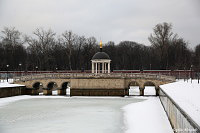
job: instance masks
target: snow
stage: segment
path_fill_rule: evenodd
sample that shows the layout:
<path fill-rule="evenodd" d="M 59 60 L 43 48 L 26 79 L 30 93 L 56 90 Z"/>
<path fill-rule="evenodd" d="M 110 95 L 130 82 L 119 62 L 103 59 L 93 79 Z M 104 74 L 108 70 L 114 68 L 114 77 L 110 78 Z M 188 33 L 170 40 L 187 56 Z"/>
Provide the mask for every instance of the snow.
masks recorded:
<path fill-rule="evenodd" d="M 4 88 L 13 87 L 21 87 L 25 85 L 15 84 L 11 84 L 7 82 L 3 82 L 5 83 L 0 83 L 0 88 Z"/>
<path fill-rule="evenodd" d="M 146 86 L 144 90 L 144 95 L 149 96 L 147 95 L 152 95 L 150 96 L 155 95 L 156 95 L 155 87 L 153 86 Z M 140 95 L 139 86 L 131 86 L 129 90 L 129 95 Z"/>
<path fill-rule="evenodd" d="M 0 129 L 5 129 L 8 133 L 11 132 L 19 133 L 27 132 L 31 133 L 38 132 L 38 128 L 42 133 L 61 132 L 85 132 L 90 133 L 94 132 L 101 133 L 116 133 L 120 132 L 131 133 L 145 133 L 149 132 L 158 133 L 171 133 L 173 132 L 168 120 L 166 114 L 163 109 L 158 97 L 137 97 L 139 96 L 131 97 L 77 97 L 55 96 L 14 96 L 16 97 L 1 98 L 0 101 L 0 121 L 1 125 Z M 14 102 L 17 103 L 10 104 Z M 11 110 L 15 110 L 14 112 Z"/>
<path fill-rule="evenodd" d="M 173 133 L 173 131 L 166 115 L 166 113 L 165 113 L 158 97 L 146 97 L 140 99 L 144 99 L 146 100 L 142 102 L 134 103 L 130 104 L 124 107 L 123 106 L 125 120 L 125 124 L 127 129 L 125 133 Z"/>
<path fill-rule="evenodd" d="M 70 88 L 69 86 L 66 90 L 66 95 L 69 96 L 70 96 Z M 52 93 L 52 95 L 58 95 L 58 91 L 57 90 L 53 90 Z M 40 93 L 39 94 L 39 95 L 43 95 L 43 92 L 42 92 Z"/>
<path fill-rule="evenodd" d="M 64 96 L 36 96 L 24 95 L 22 96 L 17 96 L 2 98 L 0 98 L 0 108 L 11 103 L 18 101 L 27 99 L 40 98 L 68 98 Z"/>
<path fill-rule="evenodd" d="M 154 86 L 146 86 L 144 90 L 144 95 L 154 95 L 155 97 L 156 93 L 155 88 Z"/>
<path fill-rule="evenodd" d="M 7 82 L 7 79 L 0 79 L 0 83 L 4 83 Z M 13 83 L 14 80 L 12 79 L 8 79 L 8 83 Z"/>
<path fill-rule="evenodd" d="M 43 133 L 56 133 L 54 132 L 65 133 L 67 132 L 72 133 L 78 133 L 82 132 L 91 133 L 119 133 L 123 132 L 124 128 L 123 117 L 123 112 L 121 109 L 124 105 L 128 105 L 128 104 L 141 101 L 140 99 L 130 98 L 114 97 L 116 98 L 95 98 L 79 97 L 75 97 L 45 96 L 19 96 L 15 99 L 22 97 L 26 98 L 23 100 L 19 100 L 1 107 L 0 112 L 0 132 L 7 133 L 34 133 L 38 132 Z"/>
<path fill-rule="evenodd" d="M 191 84 L 191 80 L 185 81 L 185 83 L 183 80 L 176 82 L 160 86 L 176 103 L 195 121 L 199 126 L 200 124 L 200 85 L 197 80 L 192 80 L 192 82 Z"/>
<path fill-rule="evenodd" d="M 129 93 L 129 95 L 140 95 L 139 86 L 130 86 Z"/>

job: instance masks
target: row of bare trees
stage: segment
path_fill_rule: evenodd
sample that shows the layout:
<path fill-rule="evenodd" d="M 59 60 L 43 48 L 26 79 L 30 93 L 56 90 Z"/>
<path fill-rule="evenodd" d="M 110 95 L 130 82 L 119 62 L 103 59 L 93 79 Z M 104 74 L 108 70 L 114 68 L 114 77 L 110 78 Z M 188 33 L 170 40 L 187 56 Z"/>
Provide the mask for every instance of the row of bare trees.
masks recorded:
<path fill-rule="evenodd" d="M 39 28 L 34 31 L 32 36 L 23 35 L 23 34 L 14 28 L 5 27 L 1 32 L 0 51 L 0 70 L 49 70 L 53 71 L 58 70 L 82 70 L 80 69 L 91 70 L 91 59 L 94 54 L 99 50 L 98 41 L 93 37 L 86 38 L 86 37 L 75 34 L 71 31 L 66 31 L 58 36 L 54 31 L 50 30 L 46 30 Z M 112 61 L 111 66 L 111 70 L 125 70 L 146 69 L 150 70 L 157 69 L 183 69 L 200 68 L 200 44 L 196 46 L 194 50 L 190 49 L 187 42 L 182 38 L 172 32 L 172 25 L 168 23 L 163 23 L 155 25 L 153 32 L 148 38 L 152 45 L 148 46 L 136 42 L 128 41 L 123 41 L 118 44 L 113 43 L 115 42 L 110 41 L 104 45 L 103 50 L 108 53 Z"/>

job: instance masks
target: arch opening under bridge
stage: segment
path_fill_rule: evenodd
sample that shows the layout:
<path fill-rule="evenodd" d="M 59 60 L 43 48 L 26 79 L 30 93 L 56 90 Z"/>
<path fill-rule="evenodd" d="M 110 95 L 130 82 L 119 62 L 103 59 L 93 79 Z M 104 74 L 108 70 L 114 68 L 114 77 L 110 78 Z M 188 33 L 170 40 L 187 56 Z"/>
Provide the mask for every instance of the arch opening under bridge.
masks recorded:
<path fill-rule="evenodd" d="M 147 96 L 158 96 L 158 87 L 154 82 L 150 81 L 146 81 L 144 84 L 144 95 Z"/>
<path fill-rule="evenodd" d="M 139 96 L 140 94 L 140 90 L 139 83 L 137 81 L 133 81 L 129 83 L 128 92 L 130 97 L 131 96 L 135 96 L 133 95 Z"/>
<path fill-rule="evenodd" d="M 57 83 L 53 81 L 52 81 L 48 83 L 46 88 L 45 89 L 43 94 L 46 95 L 56 95 L 59 93 L 57 91 L 58 87 Z M 46 93 L 45 94 L 45 92 L 46 92 Z"/>
<path fill-rule="evenodd" d="M 33 81 L 35 80 L 31 81 L 30 82 L 31 85 L 27 88 L 31 94 L 36 95 L 66 95 L 70 96 L 70 81 L 68 80 L 61 81 L 57 79 L 45 79 L 43 80 L 37 81 L 39 80 Z"/>
<path fill-rule="evenodd" d="M 43 94 L 43 91 L 44 87 L 42 83 L 38 81 L 35 82 L 35 84 L 34 82 L 32 86 L 35 92 L 35 94 L 39 93 L 37 94 Z"/>
<path fill-rule="evenodd" d="M 68 82 L 63 82 L 61 85 L 61 89 L 59 90 L 61 90 L 63 95 L 71 96 L 70 95 L 70 83 Z"/>

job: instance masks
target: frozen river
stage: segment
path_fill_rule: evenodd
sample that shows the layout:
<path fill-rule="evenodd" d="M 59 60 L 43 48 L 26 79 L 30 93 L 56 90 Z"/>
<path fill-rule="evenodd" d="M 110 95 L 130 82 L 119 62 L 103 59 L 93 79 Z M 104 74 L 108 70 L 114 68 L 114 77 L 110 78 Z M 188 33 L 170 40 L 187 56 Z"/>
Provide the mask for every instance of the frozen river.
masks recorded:
<path fill-rule="evenodd" d="M 135 103 L 144 101 L 143 99 L 131 98 L 91 98 L 73 97 L 47 98 L 37 97 L 35 98 L 27 99 L 16 101 L 0 107 L 0 133 L 81 133 L 122 133 L 126 130 L 124 125 L 123 112 L 122 107 L 132 103 Z"/>

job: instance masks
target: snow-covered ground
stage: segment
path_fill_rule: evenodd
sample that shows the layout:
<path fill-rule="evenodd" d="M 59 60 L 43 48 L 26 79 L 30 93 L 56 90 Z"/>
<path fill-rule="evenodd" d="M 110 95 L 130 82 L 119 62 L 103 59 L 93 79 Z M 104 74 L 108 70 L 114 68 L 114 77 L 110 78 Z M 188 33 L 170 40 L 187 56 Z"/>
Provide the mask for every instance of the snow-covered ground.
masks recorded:
<path fill-rule="evenodd" d="M 185 83 L 182 79 L 182 81 L 180 81 L 164 85 L 160 86 L 179 106 L 195 121 L 199 126 L 200 124 L 200 85 L 197 80 L 193 80 L 191 84 L 191 80 L 185 81 Z"/>
<path fill-rule="evenodd" d="M 77 133 L 81 132 L 94 133 L 119 133 L 123 132 L 128 133 L 172 133 L 172 129 L 170 125 L 166 115 L 163 109 L 158 97 L 77 97 L 55 96 L 14 96 L 16 97 L 2 98 L 0 100 L 0 132 L 4 130 L 5 133 L 10 133 L 14 132 L 27 133 L 25 132 L 33 133 L 38 132 L 43 133 L 60 132 L 58 133 L 70 132 Z"/>
<path fill-rule="evenodd" d="M 2 82 L 4 83 L 0 83 L 0 88 L 14 87 L 18 87 L 23 86 L 25 85 L 15 84 L 11 84 L 7 82 Z"/>
<path fill-rule="evenodd" d="M 144 97 L 146 98 L 139 97 L 142 99 L 146 99 L 146 100 L 142 102 L 134 103 L 128 105 L 124 107 L 123 106 L 125 120 L 125 124 L 127 127 L 126 133 L 173 133 L 173 131 L 166 115 L 166 113 L 165 113 L 158 97 Z"/>

